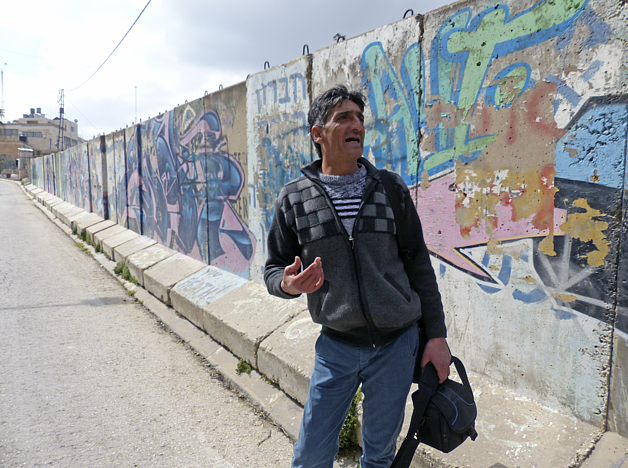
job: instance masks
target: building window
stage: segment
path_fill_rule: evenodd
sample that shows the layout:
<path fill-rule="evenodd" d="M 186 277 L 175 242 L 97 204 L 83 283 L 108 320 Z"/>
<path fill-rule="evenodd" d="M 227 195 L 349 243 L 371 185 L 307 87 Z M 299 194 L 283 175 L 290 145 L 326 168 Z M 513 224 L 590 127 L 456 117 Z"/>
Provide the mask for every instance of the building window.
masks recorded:
<path fill-rule="evenodd" d="M 23 132 L 23 136 L 34 138 L 43 138 L 43 132 Z"/>
<path fill-rule="evenodd" d="M 1 132 L 4 135 L 11 135 L 15 136 L 19 135 L 19 129 L 2 129 Z"/>
<path fill-rule="evenodd" d="M 27 120 L 27 124 L 37 124 L 40 123 L 36 120 Z"/>

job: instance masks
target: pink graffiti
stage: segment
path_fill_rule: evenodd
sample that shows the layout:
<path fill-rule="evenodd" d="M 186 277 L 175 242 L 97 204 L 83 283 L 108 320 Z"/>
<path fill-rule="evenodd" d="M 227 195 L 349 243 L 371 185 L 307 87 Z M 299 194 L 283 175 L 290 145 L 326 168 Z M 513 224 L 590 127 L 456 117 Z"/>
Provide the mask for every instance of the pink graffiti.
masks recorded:
<path fill-rule="evenodd" d="M 417 211 L 420 217 L 427 246 L 433 254 L 461 270 L 474 276 L 490 280 L 491 276 L 484 269 L 462 253 L 460 249 L 473 246 L 486 245 L 490 239 L 502 241 L 545 236 L 549 235 L 549 229 L 542 230 L 534 227 L 531 221 L 534 215 L 529 218 L 513 221 L 512 206 L 496 206 L 496 216 L 500 222 L 493 228 L 493 235 L 487 234 L 484 221 L 480 222 L 478 229 L 472 229 L 468 238 L 463 237 L 456 219 L 455 207 L 456 203 L 456 192 L 449 189 L 455 182 L 455 175 L 452 173 L 431 182 L 428 190 L 423 190 L 418 187 L 412 188 L 411 192 L 417 204 Z M 553 213 L 553 231 L 555 235 L 562 235 L 560 225 L 566 220 L 566 210 L 554 208 Z"/>

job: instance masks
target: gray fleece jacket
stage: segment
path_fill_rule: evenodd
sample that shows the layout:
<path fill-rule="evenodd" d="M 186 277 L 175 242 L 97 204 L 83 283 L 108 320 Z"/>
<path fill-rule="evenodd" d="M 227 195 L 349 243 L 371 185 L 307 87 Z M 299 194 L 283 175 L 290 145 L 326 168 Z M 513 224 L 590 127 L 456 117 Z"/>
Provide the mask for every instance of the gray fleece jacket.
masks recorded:
<path fill-rule="evenodd" d="M 328 195 L 318 179 L 321 159 L 301 169 L 303 176 L 285 185 L 280 192 L 275 204 L 275 211 L 268 237 L 268 258 L 265 266 L 264 279 L 269 293 L 282 298 L 298 297 L 285 293 L 280 287 L 285 267 L 293 263 L 296 256 L 300 256 L 305 269 L 317 257 L 321 257 L 325 280 L 321 288 L 307 297 L 308 307 L 314 322 L 322 325 L 324 334 L 358 345 L 377 346 L 391 340 L 418 322 L 425 329 L 428 339 L 446 336 L 442 303 L 428 250 L 425 244 L 419 218 L 406 185 L 398 175 L 393 174 L 405 217 L 402 221 L 416 234 L 413 249 L 415 261 L 411 272 L 406 272 L 398 249 L 393 211 L 380 180 L 379 171 L 363 157 L 358 161 L 367 168 L 367 179 L 361 207 L 355 221 L 353 236 L 348 235 Z"/>

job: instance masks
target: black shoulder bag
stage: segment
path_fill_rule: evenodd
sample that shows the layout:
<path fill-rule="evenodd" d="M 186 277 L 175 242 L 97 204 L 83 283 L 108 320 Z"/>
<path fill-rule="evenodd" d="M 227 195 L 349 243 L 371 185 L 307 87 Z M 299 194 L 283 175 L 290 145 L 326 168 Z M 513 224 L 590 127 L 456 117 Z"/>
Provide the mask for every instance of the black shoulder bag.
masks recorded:
<path fill-rule="evenodd" d="M 427 338 L 423 335 L 420 340 L 421 345 L 416 359 L 413 381 L 419 384 L 419 389 L 411 395 L 414 408 L 408 432 L 390 468 L 408 468 L 420 441 L 447 454 L 458 446 L 468 437 L 476 438 L 475 422 L 477 411 L 472 391 L 464 366 L 458 358 L 452 356 L 452 360 L 461 379 L 462 384 L 449 379 L 439 385 L 436 369 L 430 362 L 422 372 L 420 367 L 422 351 Z M 394 213 L 399 251 L 407 271 L 411 271 L 409 265 L 413 260 L 410 250 L 410 234 L 404 226 L 397 222 L 402 219 L 401 204 L 391 175 L 385 170 L 379 170 L 381 180 Z"/>

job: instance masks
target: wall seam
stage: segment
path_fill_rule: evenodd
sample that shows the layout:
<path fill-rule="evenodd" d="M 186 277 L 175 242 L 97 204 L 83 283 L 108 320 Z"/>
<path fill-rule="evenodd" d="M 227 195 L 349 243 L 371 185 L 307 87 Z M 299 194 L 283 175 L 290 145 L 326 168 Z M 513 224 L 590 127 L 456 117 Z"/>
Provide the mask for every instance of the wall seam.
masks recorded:
<path fill-rule="evenodd" d="M 619 237 L 616 258 L 617 266 L 615 276 L 615 293 L 613 310 L 610 319 L 611 331 L 609 349 L 608 369 L 606 382 L 607 390 L 607 395 L 603 430 L 608 432 L 608 422 L 609 422 L 612 393 L 613 361 L 615 350 L 615 339 L 619 302 L 620 275 L 621 255 L 624 242 L 623 236 L 624 232 L 626 197 L 626 177 L 628 173 L 628 111 L 624 123 L 627 134 L 626 142 L 624 150 L 624 175 L 621 188 L 620 216 L 619 229 Z M 628 100 L 625 101 L 628 105 Z"/>

